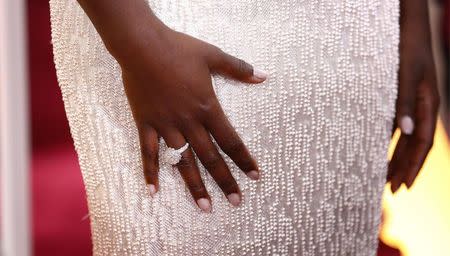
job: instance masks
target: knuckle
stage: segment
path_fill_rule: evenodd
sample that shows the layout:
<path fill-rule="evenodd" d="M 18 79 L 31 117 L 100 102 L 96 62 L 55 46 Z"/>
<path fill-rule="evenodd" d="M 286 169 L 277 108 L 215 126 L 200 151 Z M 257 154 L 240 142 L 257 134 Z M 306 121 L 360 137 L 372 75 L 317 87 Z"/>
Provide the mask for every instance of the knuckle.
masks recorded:
<path fill-rule="evenodd" d="M 428 151 L 433 145 L 433 139 L 431 138 L 420 136 L 419 136 L 415 138 L 417 145 L 420 146 L 425 147 Z"/>
<path fill-rule="evenodd" d="M 244 73 L 246 69 L 245 64 L 245 62 L 241 59 L 237 59 L 237 62 L 238 70 L 240 73 Z"/>
<path fill-rule="evenodd" d="M 203 184 L 194 182 L 190 182 L 192 183 L 188 183 L 188 187 L 192 194 L 198 195 L 199 194 L 204 194 L 206 191 L 206 189 Z"/>
<path fill-rule="evenodd" d="M 176 127 L 180 129 L 185 129 L 190 126 L 189 125 L 193 123 L 194 118 L 193 117 L 190 113 L 180 112 L 176 114 L 176 118 L 174 118 L 173 122 L 175 126 Z"/>
<path fill-rule="evenodd" d="M 205 158 L 203 159 L 202 163 L 207 170 L 208 168 L 208 170 L 217 168 L 220 164 L 221 160 L 221 158 L 217 153 L 213 152 L 209 152 Z"/>
<path fill-rule="evenodd" d="M 236 181 L 232 178 L 225 178 L 217 181 L 218 186 L 224 190 L 230 191 L 237 190 L 237 185 Z"/>
<path fill-rule="evenodd" d="M 431 100 L 430 94 L 426 92 L 427 93 L 417 93 L 417 96 L 416 94 L 414 99 L 416 102 L 416 104 L 422 105 L 430 102 Z"/>
<path fill-rule="evenodd" d="M 153 160 L 156 156 L 157 151 L 156 148 L 149 146 L 151 145 L 146 145 L 144 144 L 141 148 L 141 153 L 142 155 L 145 159 L 149 159 Z"/>
<path fill-rule="evenodd" d="M 215 98 L 214 97 L 210 97 L 200 104 L 199 105 L 199 110 L 202 115 L 206 115 L 211 113 L 215 111 L 218 105 L 218 104 Z"/>
<path fill-rule="evenodd" d="M 154 178 L 152 177 L 157 177 L 158 172 L 156 168 L 147 167 L 143 170 L 145 170 L 145 174 L 148 175 L 148 176 Z"/>
<path fill-rule="evenodd" d="M 249 75 L 249 74 L 251 70 L 250 65 L 248 63 L 241 59 L 237 59 L 238 61 L 238 72 L 244 75 Z"/>
<path fill-rule="evenodd" d="M 178 116 L 178 120 L 183 123 L 187 123 L 192 122 L 192 118 L 193 119 L 191 114 L 190 113 L 180 112 Z"/>
<path fill-rule="evenodd" d="M 194 159 L 193 156 L 189 155 L 186 155 L 182 154 L 182 156 L 180 160 L 177 164 L 177 167 L 182 168 L 193 168 L 195 165 L 196 164 Z"/>
<path fill-rule="evenodd" d="M 224 151 L 230 154 L 235 155 L 241 154 L 244 153 L 245 149 L 245 146 L 241 140 L 236 139 L 229 141 L 224 147 Z"/>

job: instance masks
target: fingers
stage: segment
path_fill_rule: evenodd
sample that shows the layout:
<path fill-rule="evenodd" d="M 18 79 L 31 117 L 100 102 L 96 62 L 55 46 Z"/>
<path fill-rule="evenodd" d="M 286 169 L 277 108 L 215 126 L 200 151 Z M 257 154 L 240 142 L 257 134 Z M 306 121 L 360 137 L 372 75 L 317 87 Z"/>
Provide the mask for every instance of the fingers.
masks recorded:
<path fill-rule="evenodd" d="M 203 182 L 191 148 L 190 147 L 182 153 L 182 158 L 176 166 L 179 171 L 189 190 L 197 204 L 199 208 L 205 212 L 211 212 L 212 209 L 210 196 L 208 194 Z M 176 149 L 180 148 L 186 144 L 186 140 L 182 134 L 176 131 L 173 131 L 163 135 L 163 137 L 167 145 L 168 146 Z"/>
<path fill-rule="evenodd" d="M 433 91 L 431 86 L 423 83 L 418 86 L 417 94 L 415 98 L 415 102 L 414 117 L 416 121 L 416 127 L 411 135 L 402 134 L 398 142 L 393 156 L 389 166 L 388 176 L 387 179 L 391 181 L 391 189 L 393 193 L 404 183 L 409 189 L 411 187 L 419 172 L 432 146 L 437 119 L 438 99 L 438 95 Z"/>
<path fill-rule="evenodd" d="M 266 80 L 268 75 L 267 73 L 263 71 L 258 69 L 254 69 L 252 65 L 249 64 L 243 60 L 230 55 L 224 52 L 217 47 L 213 47 L 213 51 L 208 57 L 207 61 L 211 71 L 211 73 L 218 73 L 225 76 L 247 83 L 260 83 Z"/>
<path fill-rule="evenodd" d="M 393 156 L 389 164 L 387 176 L 386 178 L 389 183 L 389 180 L 392 193 L 395 193 L 401 185 L 406 174 L 405 166 L 406 167 L 405 161 L 409 158 L 407 154 L 409 145 L 408 141 L 410 136 L 414 130 L 414 122 L 413 118 L 414 114 L 416 95 L 417 76 L 411 74 L 418 74 L 411 71 L 413 65 L 408 65 L 408 61 L 401 57 L 400 63 L 399 76 L 398 74 L 399 83 L 396 104 L 396 117 L 392 128 L 391 137 L 393 136 L 397 126 L 400 128 L 401 132 L 400 138 L 397 143 Z"/>
<path fill-rule="evenodd" d="M 151 196 L 155 194 L 159 188 L 158 174 L 159 166 L 158 156 L 159 146 L 158 134 L 154 128 L 146 125 L 139 128 L 139 134 L 141 154 L 143 165 L 144 176 L 147 184 L 149 184 L 149 188 Z"/>
<path fill-rule="evenodd" d="M 259 179 L 260 173 L 259 169 L 256 162 L 231 124 L 228 119 L 225 115 L 219 106 L 217 111 L 215 111 L 215 118 L 208 118 L 205 123 L 205 124 L 224 153 L 226 153 L 245 174 L 250 178 L 254 180 Z"/>
<path fill-rule="evenodd" d="M 200 126 L 191 131 L 187 136 L 189 141 L 202 164 L 208 171 L 224 193 L 230 203 L 235 206 L 240 204 L 242 196 L 237 183 L 224 160 L 213 143 L 209 134 L 204 128 Z"/>

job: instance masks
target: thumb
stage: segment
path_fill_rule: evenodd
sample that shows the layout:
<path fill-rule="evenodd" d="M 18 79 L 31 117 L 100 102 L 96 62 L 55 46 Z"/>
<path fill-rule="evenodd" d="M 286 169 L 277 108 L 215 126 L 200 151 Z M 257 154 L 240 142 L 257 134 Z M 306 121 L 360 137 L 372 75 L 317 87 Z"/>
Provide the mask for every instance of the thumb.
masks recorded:
<path fill-rule="evenodd" d="M 416 97 L 416 93 L 417 75 L 413 74 L 409 72 L 405 68 L 401 66 L 399 72 L 399 78 L 398 95 L 396 105 L 396 122 L 402 133 L 406 135 L 411 135 L 414 130 L 414 117 Z"/>
<path fill-rule="evenodd" d="M 212 73 L 218 73 L 227 77 L 247 83 L 260 83 L 266 80 L 268 76 L 268 74 L 262 70 L 256 69 L 254 67 L 243 60 L 230 55 L 217 48 L 213 54 L 215 56 L 209 59 L 209 67 Z"/>

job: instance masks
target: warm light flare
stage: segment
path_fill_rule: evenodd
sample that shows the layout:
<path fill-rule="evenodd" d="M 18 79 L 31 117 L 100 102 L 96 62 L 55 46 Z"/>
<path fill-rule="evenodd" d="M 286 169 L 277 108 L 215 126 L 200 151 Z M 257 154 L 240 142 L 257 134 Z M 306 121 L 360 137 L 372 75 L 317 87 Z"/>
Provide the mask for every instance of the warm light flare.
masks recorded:
<path fill-rule="evenodd" d="M 387 244 L 400 249 L 403 256 L 422 256 L 426 255 L 439 256 L 446 256 L 450 255 L 450 145 L 449 140 L 445 133 L 442 122 L 438 122 L 433 146 L 423 167 L 410 190 L 404 185 L 393 195 L 390 190 L 390 182 L 386 185 L 383 197 L 384 223 L 381 232 L 381 239 Z M 389 157 L 393 154 L 394 147 L 399 135 L 398 130 L 390 146 Z"/>

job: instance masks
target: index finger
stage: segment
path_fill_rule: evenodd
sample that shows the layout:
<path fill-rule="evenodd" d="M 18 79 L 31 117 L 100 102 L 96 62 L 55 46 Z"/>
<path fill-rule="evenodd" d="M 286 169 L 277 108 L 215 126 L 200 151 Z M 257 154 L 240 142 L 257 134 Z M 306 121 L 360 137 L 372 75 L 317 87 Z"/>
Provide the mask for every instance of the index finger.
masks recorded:
<path fill-rule="evenodd" d="M 260 174 L 259 169 L 255 160 L 251 155 L 249 151 L 230 122 L 223 112 L 219 104 L 218 104 L 214 113 L 214 117 L 208 118 L 205 125 L 220 147 L 247 176 L 254 180 L 259 179 Z"/>

